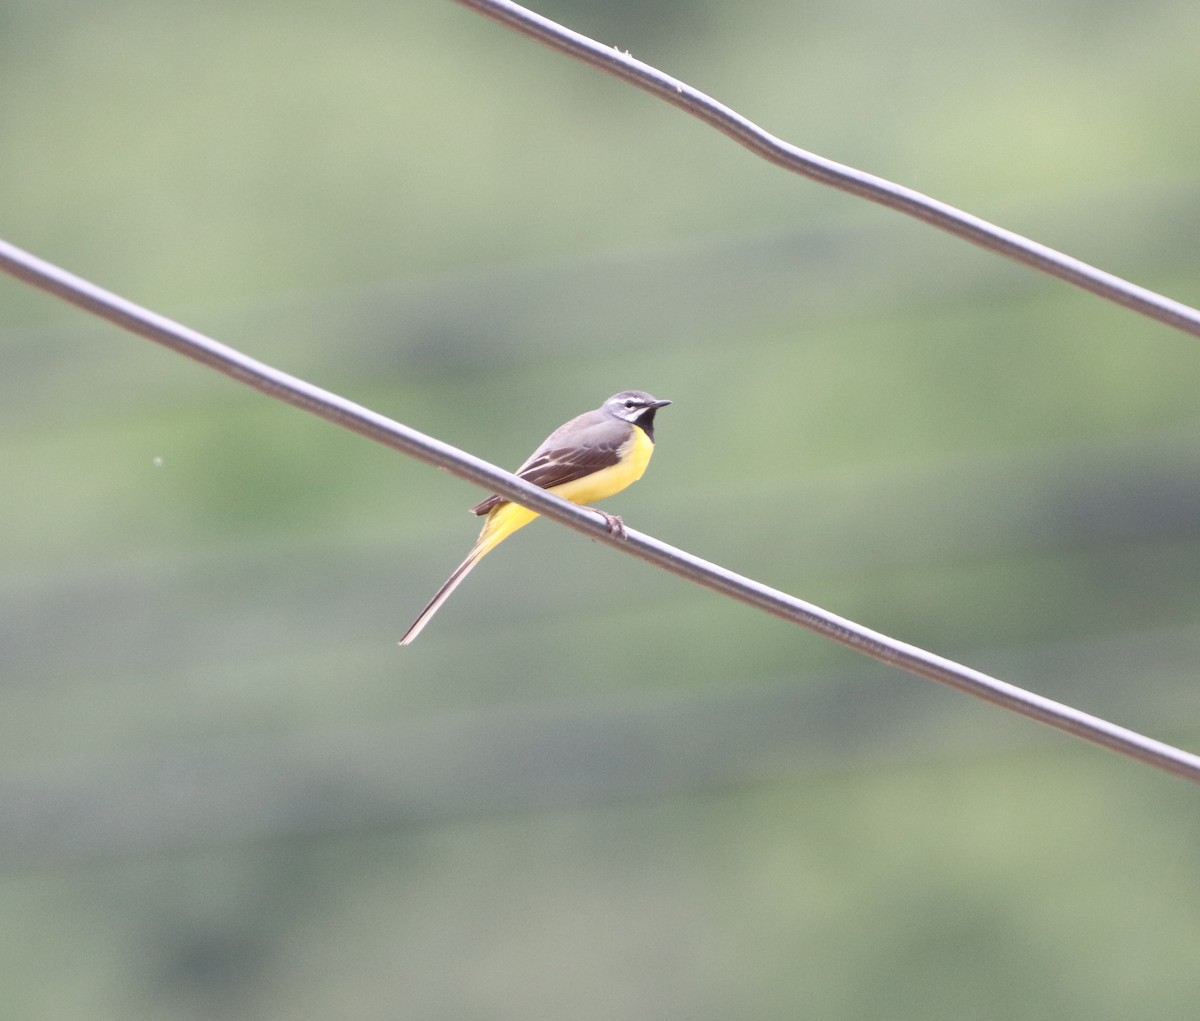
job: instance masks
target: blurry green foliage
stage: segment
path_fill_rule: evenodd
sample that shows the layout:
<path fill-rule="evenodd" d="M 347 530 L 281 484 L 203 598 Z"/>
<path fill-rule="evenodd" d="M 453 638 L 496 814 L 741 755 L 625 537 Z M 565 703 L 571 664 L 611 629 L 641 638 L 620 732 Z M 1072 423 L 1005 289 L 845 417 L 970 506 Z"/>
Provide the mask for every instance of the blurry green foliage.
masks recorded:
<path fill-rule="evenodd" d="M 999 1018 L 1192 1017 L 1199 994 L 1196 795 L 1187 786 L 880 667 L 540 523 L 490 557 L 411 651 L 392 643 L 472 540 L 474 491 L 7 282 L 0 325 L 1 536 L 0 856 L 5 1003 L 13 1017 L 104 1018 Z M 1199 744 L 1200 354 L 1195 341 L 875 208 L 772 169 L 677 112 L 447 2 L 314 4 L 41 1 L 0 10 L 0 182 L 7 239 L 257 356 L 504 465 L 516 465 L 550 427 L 629 385 L 672 397 L 648 477 L 610 506 L 638 528 L 875 626 L 1170 741 Z M 543 12 L 662 66 L 797 144 L 914 186 L 1192 304 L 1200 300 L 1199 8 L 1194 4 L 858 3 L 556 4 Z"/>

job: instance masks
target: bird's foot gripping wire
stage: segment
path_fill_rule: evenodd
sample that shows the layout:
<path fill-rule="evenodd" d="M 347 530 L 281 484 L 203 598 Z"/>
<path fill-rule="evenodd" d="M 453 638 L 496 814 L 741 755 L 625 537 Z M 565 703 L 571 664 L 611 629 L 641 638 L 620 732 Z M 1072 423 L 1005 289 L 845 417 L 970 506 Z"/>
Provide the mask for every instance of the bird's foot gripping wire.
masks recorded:
<path fill-rule="evenodd" d="M 609 533 L 622 539 L 627 539 L 627 531 L 622 519 L 619 515 L 614 515 L 595 508 L 589 508 L 604 517 Z"/>

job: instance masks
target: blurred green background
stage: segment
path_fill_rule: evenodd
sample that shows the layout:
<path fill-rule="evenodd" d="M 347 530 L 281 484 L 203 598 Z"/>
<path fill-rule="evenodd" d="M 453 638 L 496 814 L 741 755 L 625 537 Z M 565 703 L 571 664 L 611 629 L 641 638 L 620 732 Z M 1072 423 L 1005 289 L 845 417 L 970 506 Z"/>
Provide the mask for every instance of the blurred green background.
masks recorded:
<path fill-rule="evenodd" d="M 474 539 L 477 491 L 7 280 L 0 281 L 0 563 L 0 973 L 3 1017 L 79 1019 L 383 1019 L 1193 1018 L 1200 993 L 1200 812 L 1194 787 L 887 668 L 541 522 L 489 557 L 411 650 L 394 642 Z M 880 629 L 1166 740 L 1200 747 L 1200 348 L 1194 340 L 885 211 L 773 169 L 677 111 L 446 1 L 315 3 L 39 0 L 0 11 L 0 189 L 5 239 L 313 382 L 510 467 L 556 424 L 626 386 L 672 398 L 647 479 L 608 505 L 635 527 Z M 905 183 L 1185 301 L 1200 302 L 1200 8 L 1194 3 L 605 3 L 556 0 L 538 9 L 681 76 L 796 144 Z"/>

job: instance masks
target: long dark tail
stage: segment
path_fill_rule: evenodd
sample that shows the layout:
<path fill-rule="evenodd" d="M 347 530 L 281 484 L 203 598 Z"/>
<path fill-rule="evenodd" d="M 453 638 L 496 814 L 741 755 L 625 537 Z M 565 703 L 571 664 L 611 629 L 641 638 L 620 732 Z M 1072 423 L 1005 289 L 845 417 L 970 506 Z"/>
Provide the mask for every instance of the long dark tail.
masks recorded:
<path fill-rule="evenodd" d="M 477 544 L 466 558 L 454 571 L 421 612 L 399 642 L 399 646 L 406 646 L 416 639 L 438 610 L 491 547 Z"/>
<path fill-rule="evenodd" d="M 405 646 L 414 641 L 437 611 L 479 561 L 496 546 L 514 532 L 537 517 L 536 513 L 511 502 L 504 502 L 489 512 L 485 523 L 474 545 L 465 560 L 460 564 L 437 592 L 400 641 L 398 645 Z"/>

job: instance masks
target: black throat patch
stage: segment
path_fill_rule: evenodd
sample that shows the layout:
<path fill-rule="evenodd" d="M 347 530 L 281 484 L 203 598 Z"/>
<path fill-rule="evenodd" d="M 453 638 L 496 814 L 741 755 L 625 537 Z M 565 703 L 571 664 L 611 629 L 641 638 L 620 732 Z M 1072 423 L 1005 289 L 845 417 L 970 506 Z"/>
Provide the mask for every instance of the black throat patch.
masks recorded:
<path fill-rule="evenodd" d="M 640 412 L 634 419 L 634 423 L 641 428 L 652 442 L 654 442 L 654 426 L 655 414 L 659 409 L 655 407 L 649 407 Z"/>

